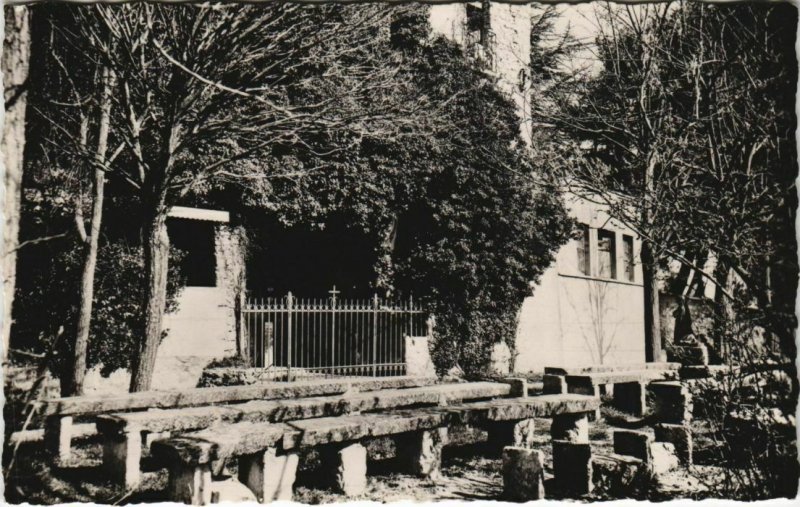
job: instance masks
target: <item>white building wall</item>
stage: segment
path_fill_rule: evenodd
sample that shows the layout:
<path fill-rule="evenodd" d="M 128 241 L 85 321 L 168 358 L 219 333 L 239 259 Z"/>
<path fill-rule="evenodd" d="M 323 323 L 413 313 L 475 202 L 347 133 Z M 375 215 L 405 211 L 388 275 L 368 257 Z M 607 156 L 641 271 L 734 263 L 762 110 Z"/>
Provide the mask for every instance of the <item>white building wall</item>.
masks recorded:
<path fill-rule="evenodd" d="M 641 243 L 632 231 L 610 219 L 602 206 L 582 200 L 574 196 L 568 196 L 566 202 L 570 215 L 590 228 L 591 245 L 589 257 L 593 275 L 587 276 L 580 272 L 578 260 L 578 240 L 571 240 L 558 251 L 555 262 L 545 273 L 531 296 L 526 298 L 521 308 L 516 343 L 517 355 L 514 368 L 518 373 L 541 372 L 545 366 L 575 366 L 595 364 L 620 364 L 641 363 L 645 361 L 643 288 L 640 258 Z M 617 280 L 610 280 L 597 277 L 598 258 L 596 244 L 597 228 L 615 231 Z M 623 246 L 623 234 L 634 238 L 634 282 L 624 281 Z"/>

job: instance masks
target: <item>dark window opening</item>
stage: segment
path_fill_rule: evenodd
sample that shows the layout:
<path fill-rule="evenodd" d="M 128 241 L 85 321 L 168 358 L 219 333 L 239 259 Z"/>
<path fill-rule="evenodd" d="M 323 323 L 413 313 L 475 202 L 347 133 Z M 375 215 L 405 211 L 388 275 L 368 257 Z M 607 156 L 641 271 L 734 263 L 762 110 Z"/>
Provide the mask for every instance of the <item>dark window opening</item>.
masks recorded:
<path fill-rule="evenodd" d="M 580 236 L 578 240 L 578 268 L 581 273 L 588 276 L 591 275 L 590 250 L 590 242 L 589 227 L 585 225 L 580 225 Z"/>
<path fill-rule="evenodd" d="M 206 221 L 179 219 L 171 219 L 168 224 L 168 231 L 171 245 L 181 251 L 182 256 L 178 262 L 181 275 L 187 287 L 216 287 L 215 223 Z"/>
<path fill-rule="evenodd" d="M 483 5 L 479 6 L 468 4 L 466 6 L 466 20 L 467 36 L 470 43 L 479 43 L 485 46 L 488 42 L 489 26 L 489 17 L 488 10 Z"/>
<path fill-rule="evenodd" d="M 633 237 L 627 235 L 623 235 L 624 263 L 625 276 L 627 281 L 633 282 L 635 281 L 634 262 L 634 250 Z"/>
<path fill-rule="evenodd" d="M 615 232 L 599 229 L 598 234 L 598 277 L 616 279 L 616 249 Z"/>

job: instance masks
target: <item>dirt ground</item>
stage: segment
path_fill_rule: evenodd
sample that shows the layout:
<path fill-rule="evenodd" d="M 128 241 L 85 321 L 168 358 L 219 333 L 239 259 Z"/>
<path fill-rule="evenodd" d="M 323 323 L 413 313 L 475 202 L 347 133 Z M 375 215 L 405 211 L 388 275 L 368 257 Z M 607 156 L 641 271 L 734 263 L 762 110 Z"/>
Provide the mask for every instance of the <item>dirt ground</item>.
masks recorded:
<path fill-rule="evenodd" d="M 484 432 L 467 428 L 451 430 L 451 444 L 445 450 L 441 477 L 434 479 L 421 479 L 396 472 L 392 458 L 395 453 L 390 439 L 378 439 L 367 445 L 370 456 L 368 490 L 360 497 L 346 498 L 329 490 L 314 486 L 319 473 L 315 468 L 313 451 L 301 461 L 295 491 L 295 500 L 303 503 L 316 504 L 334 503 L 346 500 L 379 500 L 385 502 L 404 500 L 427 501 L 452 499 L 459 500 L 502 500 L 501 458 L 486 447 Z M 11 503 L 50 504 L 72 502 L 90 502 L 118 504 L 165 501 L 167 474 L 146 457 L 143 461 L 143 484 L 139 491 L 129 494 L 111 484 L 101 468 L 102 449 L 99 440 L 95 437 L 75 443 L 74 461 L 63 468 L 52 468 L 40 444 L 27 444 L 20 448 L 15 469 L 6 481 L 5 499 Z M 652 500 L 666 500 L 672 498 L 701 498 L 713 495 L 713 484 L 719 473 L 719 468 L 702 464 L 702 451 L 698 455 L 700 464 L 680 469 L 658 479 L 637 485 L 637 491 L 615 491 L 601 485 L 584 501 L 627 497 L 646 498 Z M 594 455 L 608 455 L 612 453 L 610 434 L 614 427 L 639 427 L 641 423 L 609 411 L 602 420 L 591 423 L 590 437 Z M 545 453 L 545 463 L 552 463 L 548 419 L 537 420 L 537 447 Z M 547 498 L 560 498 L 559 492 L 553 490 L 551 480 L 546 480 Z M 235 464 L 229 467 L 228 472 L 235 477 Z M 552 469 L 546 469 L 546 478 L 551 477 Z"/>

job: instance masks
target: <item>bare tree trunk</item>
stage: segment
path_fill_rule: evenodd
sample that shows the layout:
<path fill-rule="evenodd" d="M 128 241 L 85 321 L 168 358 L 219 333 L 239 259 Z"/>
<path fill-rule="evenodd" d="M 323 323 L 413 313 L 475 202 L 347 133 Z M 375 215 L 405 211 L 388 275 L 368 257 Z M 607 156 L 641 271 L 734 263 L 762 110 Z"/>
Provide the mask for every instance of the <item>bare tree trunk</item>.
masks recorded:
<path fill-rule="evenodd" d="M 31 36 L 30 31 L 30 11 L 24 6 L 4 8 L 5 19 L 4 24 L 5 33 L 2 60 L 2 67 L 5 108 L 1 149 L 4 157 L 4 173 L 1 178 L 4 186 L 3 209 L 4 218 L 2 251 L 3 255 L 3 314 L 0 323 L 2 327 L 2 361 L 7 361 L 15 286 L 16 266 L 16 250 L 18 246 L 19 220 L 21 200 L 21 187 L 24 161 L 26 97 L 30 55 Z"/>
<path fill-rule="evenodd" d="M 133 357 L 130 392 L 146 391 L 150 389 L 156 358 L 157 351 L 161 340 L 163 314 L 165 313 L 169 247 L 169 239 L 166 226 L 166 209 L 163 202 L 153 208 L 153 218 L 145 223 L 142 236 L 144 244 L 144 260 L 145 282 L 143 294 L 143 327 L 141 337 L 142 341 L 138 354 Z"/>
<path fill-rule="evenodd" d="M 647 242 L 643 242 L 641 256 L 643 271 L 644 295 L 645 344 L 646 360 L 649 362 L 656 362 L 662 360 L 662 349 L 660 329 L 660 316 L 659 293 L 657 273 L 658 268 L 651 247 Z"/>
<path fill-rule="evenodd" d="M 83 394 L 83 386 L 86 370 L 87 351 L 93 303 L 94 281 L 99 237 L 101 225 L 104 199 L 105 171 L 101 165 L 105 162 L 109 130 L 111 103 L 111 93 L 113 85 L 113 74 L 107 67 L 103 72 L 103 87 L 100 111 L 99 130 L 95 158 L 97 165 L 94 172 L 93 191 L 93 201 L 90 231 L 85 247 L 86 252 L 84 262 L 80 290 L 79 311 L 71 381 L 68 388 L 68 395 L 78 395 Z"/>

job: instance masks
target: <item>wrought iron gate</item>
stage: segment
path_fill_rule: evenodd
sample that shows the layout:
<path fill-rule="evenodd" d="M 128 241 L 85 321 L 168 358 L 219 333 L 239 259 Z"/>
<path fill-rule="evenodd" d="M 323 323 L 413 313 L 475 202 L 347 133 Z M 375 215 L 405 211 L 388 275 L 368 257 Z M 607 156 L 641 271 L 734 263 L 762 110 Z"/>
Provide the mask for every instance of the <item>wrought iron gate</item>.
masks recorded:
<path fill-rule="evenodd" d="M 412 298 L 402 301 L 387 301 L 375 296 L 369 300 L 339 299 L 335 286 L 327 299 L 304 299 L 294 297 L 291 292 L 282 298 L 259 298 L 247 300 L 242 309 L 242 329 L 246 334 L 249 352 L 253 366 L 265 369 L 265 375 L 276 380 L 295 380 L 300 378 L 338 376 L 393 376 L 405 374 L 405 337 L 427 334 L 427 315 Z"/>

